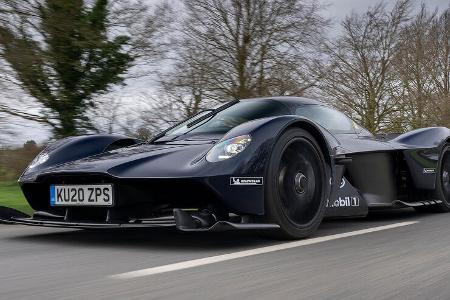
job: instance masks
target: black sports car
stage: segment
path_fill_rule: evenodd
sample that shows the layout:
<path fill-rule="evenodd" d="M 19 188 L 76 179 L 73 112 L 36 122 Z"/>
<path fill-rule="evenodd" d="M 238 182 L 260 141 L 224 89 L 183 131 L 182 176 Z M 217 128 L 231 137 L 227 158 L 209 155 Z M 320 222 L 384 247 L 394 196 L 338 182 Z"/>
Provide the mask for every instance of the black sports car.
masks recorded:
<path fill-rule="evenodd" d="M 175 226 L 182 231 L 193 231 L 239 229 L 264 229 L 281 237 L 300 238 L 313 234 L 324 217 L 363 217 L 372 209 L 413 207 L 419 210 L 450 212 L 450 129 L 441 127 L 419 129 L 394 137 L 376 137 L 340 112 L 318 101 L 293 97 L 272 97 L 234 101 L 212 110 L 206 110 L 176 125 L 146 142 L 118 135 L 96 135 L 72 137 L 60 140 L 49 146 L 31 163 L 20 179 L 21 188 L 35 213 L 31 218 L 10 218 L 9 222 L 31 225 L 63 227 L 88 228 Z"/>

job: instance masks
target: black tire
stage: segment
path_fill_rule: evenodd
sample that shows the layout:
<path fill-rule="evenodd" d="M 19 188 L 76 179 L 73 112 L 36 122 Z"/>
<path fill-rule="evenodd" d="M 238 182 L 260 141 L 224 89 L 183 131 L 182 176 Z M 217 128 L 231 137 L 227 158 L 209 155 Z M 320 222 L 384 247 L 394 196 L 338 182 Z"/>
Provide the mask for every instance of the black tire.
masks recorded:
<path fill-rule="evenodd" d="M 438 169 L 436 187 L 439 199 L 443 202 L 434 206 L 434 211 L 442 213 L 450 212 L 450 145 L 445 145 L 442 152 L 441 158 Z"/>
<path fill-rule="evenodd" d="M 431 197 L 442 201 L 442 203 L 436 204 L 431 206 L 427 206 L 417 207 L 416 210 L 420 212 L 424 212 L 445 213 L 450 212 L 450 145 L 446 144 L 443 148 L 440 158 L 436 175 L 436 189 L 435 193 Z M 430 196 L 428 199 L 423 200 L 429 200 Z"/>
<path fill-rule="evenodd" d="M 281 229 L 269 233 L 271 237 L 287 239 L 297 239 L 309 236 L 315 232 L 322 221 L 325 213 L 326 200 L 329 195 L 329 188 L 327 172 L 328 169 L 322 152 L 315 138 L 308 132 L 299 128 L 292 128 L 282 134 L 275 145 L 271 156 L 266 176 L 265 199 L 266 218 L 271 222 L 278 224 Z"/>

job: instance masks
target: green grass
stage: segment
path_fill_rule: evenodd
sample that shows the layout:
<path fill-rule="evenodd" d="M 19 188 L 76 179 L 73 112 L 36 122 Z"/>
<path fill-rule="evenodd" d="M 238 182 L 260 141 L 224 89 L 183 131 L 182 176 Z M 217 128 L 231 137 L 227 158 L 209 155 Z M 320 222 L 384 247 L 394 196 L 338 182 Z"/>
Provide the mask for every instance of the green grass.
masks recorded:
<path fill-rule="evenodd" d="M 28 204 L 23 195 L 17 182 L 11 181 L 4 182 L 0 182 L 0 206 L 4 206 L 16 209 L 28 214 L 32 214 L 32 209 Z"/>

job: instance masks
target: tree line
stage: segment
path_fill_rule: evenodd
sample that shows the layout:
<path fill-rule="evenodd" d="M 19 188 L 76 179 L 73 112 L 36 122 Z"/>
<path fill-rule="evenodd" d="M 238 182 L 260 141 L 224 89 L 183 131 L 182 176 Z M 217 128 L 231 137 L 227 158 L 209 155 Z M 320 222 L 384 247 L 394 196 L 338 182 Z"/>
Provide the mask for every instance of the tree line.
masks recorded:
<path fill-rule="evenodd" d="M 176 121 L 223 102 L 244 98 L 277 95 L 293 95 L 317 98 L 342 110 L 373 133 L 400 132 L 427 126 L 450 126 L 450 6 L 442 11 L 410 0 L 399 0 L 394 3 L 380 2 L 360 13 L 350 12 L 336 28 L 323 14 L 327 7 L 313 0 L 195 0 L 161 3 L 151 7 L 139 0 L 73 0 L 69 1 L 47 0 L 12 0 L 0 4 L 0 87 L 14 90 L 27 95 L 27 100 L 36 103 L 38 108 L 31 110 L 15 92 L 0 100 L 0 127 L 6 115 L 42 123 L 50 127 L 55 137 L 102 131 L 122 131 L 147 137 Z M 150 75 L 158 79 L 151 95 L 136 95 L 130 108 L 125 108 L 107 95 L 113 90 L 117 91 L 132 78 Z"/>
<path fill-rule="evenodd" d="M 23 171 L 33 159 L 37 156 L 40 151 L 42 151 L 42 147 L 38 146 L 35 141 L 27 141 L 21 148 L 13 147 L 15 148 L 0 147 L 0 181 L 8 181 L 17 180 Z"/>

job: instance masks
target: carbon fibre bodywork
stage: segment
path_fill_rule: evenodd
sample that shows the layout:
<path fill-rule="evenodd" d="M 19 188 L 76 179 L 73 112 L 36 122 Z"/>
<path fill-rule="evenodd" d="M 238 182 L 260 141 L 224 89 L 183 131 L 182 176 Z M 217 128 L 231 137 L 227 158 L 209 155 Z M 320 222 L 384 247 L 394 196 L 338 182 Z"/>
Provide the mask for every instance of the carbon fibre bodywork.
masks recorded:
<path fill-rule="evenodd" d="M 449 142 L 450 129 L 441 127 L 434 127 L 415 130 L 398 136 L 394 139 L 388 140 L 371 136 L 362 136 L 354 137 L 348 136 L 339 138 L 342 148 L 340 152 L 351 158 L 352 163 L 346 167 L 345 176 L 351 184 L 357 188 L 368 207 L 377 208 L 388 208 L 398 205 L 397 199 L 406 203 L 417 202 L 415 195 L 427 193 L 432 201 L 437 199 L 433 193 L 436 188 L 436 178 L 440 154 L 444 145 Z"/>
<path fill-rule="evenodd" d="M 325 158 L 331 187 L 327 205 L 327 217 L 365 216 L 370 208 L 387 208 L 399 206 L 418 205 L 417 195 L 429 195 L 430 201 L 435 201 L 436 177 L 441 150 L 444 144 L 450 142 L 450 129 L 440 127 L 415 130 L 389 140 L 372 136 L 365 131 L 341 133 L 334 133 L 314 120 L 295 113 L 298 108 L 308 105 L 324 105 L 319 102 L 303 98 L 285 97 L 246 100 L 242 101 L 279 101 L 287 108 L 283 114 L 247 121 L 222 134 L 212 134 L 182 135 L 144 143 L 131 138 L 115 135 L 98 135 L 74 137 L 62 140 L 48 147 L 45 151 L 49 158 L 46 162 L 24 172 L 20 179 L 22 189 L 33 210 L 46 213 L 48 217 L 36 216 L 37 223 L 27 225 L 50 225 L 44 221 L 58 219 L 59 226 L 90 222 L 122 224 L 131 220 L 142 220 L 168 215 L 175 208 L 207 208 L 223 215 L 233 214 L 243 217 L 239 222 L 243 223 L 246 217 L 259 220 L 265 213 L 265 190 L 264 179 L 272 175 L 267 173 L 271 152 L 279 137 L 287 128 L 298 127 L 310 132 L 317 141 Z M 74 208 L 54 207 L 50 205 L 50 186 L 57 184 L 96 184 L 113 183 L 116 201 L 113 207 Z M 244 135 L 251 136 L 251 142 L 243 152 L 229 159 L 217 162 L 210 162 L 205 158 L 209 150 L 221 141 Z M 233 184 L 233 178 L 251 178 L 261 181 L 256 184 Z"/>

